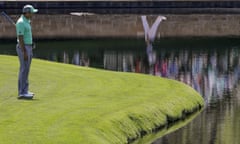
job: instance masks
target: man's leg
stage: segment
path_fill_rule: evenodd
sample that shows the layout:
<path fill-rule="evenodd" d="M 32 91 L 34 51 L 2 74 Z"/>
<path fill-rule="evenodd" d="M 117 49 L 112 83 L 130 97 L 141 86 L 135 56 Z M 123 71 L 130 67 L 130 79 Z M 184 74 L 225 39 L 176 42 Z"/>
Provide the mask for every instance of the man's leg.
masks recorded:
<path fill-rule="evenodd" d="M 29 80 L 28 80 L 30 68 L 32 59 L 32 47 L 30 46 L 26 46 L 27 56 L 28 54 L 28 59 L 29 60 L 25 61 L 25 71 L 24 75 L 25 73 L 24 77 L 25 81 L 25 85 L 23 89 L 24 93 L 28 93 L 29 87 Z"/>
<path fill-rule="evenodd" d="M 18 94 L 20 95 L 25 94 L 24 91 L 25 83 L 25 79 L 24 77 L 26 72 L 25 68 L 26 70 L 26 65 L 24 59 L 24 57 L 22 51 L 18 45 L 17 46 L 16 50 L 18 55 L 20 66 L 19 70 L 18 83 Z"/>
<path fill-rule="evenodd" d="M 141 16 L 141 18 L 144 30 L 145 34 L 145 40 L 147 41 L 148 40 L 149 26 L 146 16 Z"/>
<path fill-rule="evenodd" d="M 20 66 L 19 72 L 18 85 L 18 94 L 20 95 L 27 94 L 28 92 L 28 88 L 29 84 L 28 82 L 28 78 L 30 67 L 32 56 L 31 51 L 29 51 L 26 47 L 28 58 L 28 60 L 24 60 L 24 58 L 22 50 L 17 46 L 17 53 L 19 58 Z"/>
<path fill-rule="evenodd" d="M 148 35 L 151 42 L 153 42 L 156 36 L 157 31 L 160 23 L 162 22 L 160 21 L 167 19 L 163 16 L 158 16 L 158 18 L 157 18 L 152 26 L 149 31 Z"/>

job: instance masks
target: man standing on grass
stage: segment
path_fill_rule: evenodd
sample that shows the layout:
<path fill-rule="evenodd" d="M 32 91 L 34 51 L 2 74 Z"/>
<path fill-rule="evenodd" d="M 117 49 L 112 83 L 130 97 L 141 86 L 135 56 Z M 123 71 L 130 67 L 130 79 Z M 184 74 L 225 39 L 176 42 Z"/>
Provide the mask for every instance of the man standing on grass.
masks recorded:
<path fill-rule="evenodd" d="M 19 58 L 20 66 L 18 82 L 18 91 L 19 99 L 32 99 L 34 95 L 33 93 L 28 91 L 29 87 L 28 75 L 29 75 L 30 68 L 32 57 L 32 50 L 33 44 L 32 37 L 32 33 L 30 21 L 34 13 L 38 12 L 38 10 L 33 8 L 33 6 L 29 5 L 25 5 L 22 10 L 22 14 L 23 13 L 16 23 L 17 41 L 18 43 L 16 49 Z"/>

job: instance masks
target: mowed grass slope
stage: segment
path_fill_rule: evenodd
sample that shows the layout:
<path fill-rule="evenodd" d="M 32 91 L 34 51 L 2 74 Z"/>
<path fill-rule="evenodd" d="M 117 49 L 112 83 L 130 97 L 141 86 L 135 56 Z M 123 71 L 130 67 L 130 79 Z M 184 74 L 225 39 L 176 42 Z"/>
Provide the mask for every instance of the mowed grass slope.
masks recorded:
<path fill-rule="evenodd" d="M 182 111 L 191 111 L 195 108 L 203 105 L 203 100 L 201 96 L 191 88 L 179 82 L 171 80 L 145 75 L 129 73 L 123 73 L 100 70 L 50 62 L 34 59 L 32 63 L 30 78 L 30 90 L 36 93 L 35 99 L 31 101 L 17 100 L 17 81 L 19 64 L 17 57 L 9 56 L 0 56 L 0 141 L 6 144 L 63 144 L 67 143 L 72 144 L 118 144 L 127 143 L 129 140 L 139 138 L 142 132 L 150 133 L 154 128 L 167 124 L 167 117 L 176 118 L 182 118 Z"/>

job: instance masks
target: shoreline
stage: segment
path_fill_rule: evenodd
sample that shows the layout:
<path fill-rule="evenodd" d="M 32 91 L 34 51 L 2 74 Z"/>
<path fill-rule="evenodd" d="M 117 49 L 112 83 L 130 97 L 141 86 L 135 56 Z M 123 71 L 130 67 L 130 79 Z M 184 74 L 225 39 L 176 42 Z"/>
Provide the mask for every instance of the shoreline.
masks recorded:
<path fill-rule="evenodd" d="M 150 134 L 148 134 L 144 136 L 143 137 L 136 140 L 132 143 L 129 144 L 143 144 L 150 143 L 148 144 L 155 142 L 156 140 L 161 138 L 165 136 L 174 132 L 190 123 L 198 117 L 198 115 L 200 115 L 204 110 L 204 106 L 203 108 L 199 110 L 192 113 L 185 117 L 185 119 L 180 119 L 177 121 L 165 127 L 163 127 L 157 131 Z"/>
<path fill-rule="evenodd" d="M 197 115 L 201 113 L 204 109 L 205 108 L 200 105 L 198 105 L 200 106 L 191 112 L 183 112 L 183 117 L 172 120 L 170 118 L 165 125 L 157 126 L 157 127 L 153 129 L 152 133 L 141 132 L 139 133 L 143 133 L 140 137 L 140 138 L 129 140 L 128 139 L 128 144 L 134 144 L 138 142 L 136 141 L 141 141 L 143 139 L 144 141 L 144 137 L 147 137 L 151 135 L 157 134 L 163 132 L 164 134 L 161 134 L 161 137 L 162 137 L 169 133 L 173 132 L 178 129 L 182 127 L 193 120 Z M 175 126 L 179 124 L 179 123 L 183 123 L 182 125 L 176 128 L 174 128 Z M 164 133 L 163 131 L 167 130 Z M 153 139 L 150 141 L 154 141 Z M 171 132 L 168 131 L 172 130 L 171 131 Z M 156 137 L 159 138 L 161 138 L 160 137 Z"/>

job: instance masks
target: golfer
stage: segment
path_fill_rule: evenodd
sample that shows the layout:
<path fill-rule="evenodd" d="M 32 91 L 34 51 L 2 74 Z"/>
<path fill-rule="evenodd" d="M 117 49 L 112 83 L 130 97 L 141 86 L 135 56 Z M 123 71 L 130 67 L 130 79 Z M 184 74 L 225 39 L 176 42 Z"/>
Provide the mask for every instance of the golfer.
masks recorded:
<path fill-rule="evenodd" d="M 18 83 L 18 98 L 21 99 L 32 99 L 34 95 L 34 93 L 30 92 L 29 89 L 29 85 L 28 76 L 29 74 L 32 57 L 32 49 L 33 45 L 32 34 L 31 25 L 30 21 L 34 13 L 38 12 L 39 11 L 32 6 L 30 5 L 25 5 L 22 10 L 22 14 L 20 18 L 18 20 L 16 24 L 17 41 L 18 43 L 16 47 L 16 49 L 19 59 L 20 65 Z"/>

